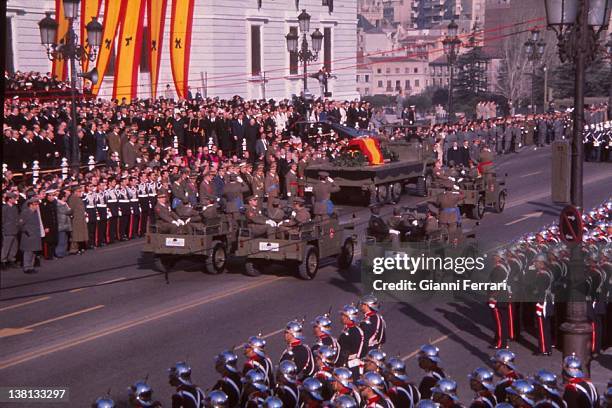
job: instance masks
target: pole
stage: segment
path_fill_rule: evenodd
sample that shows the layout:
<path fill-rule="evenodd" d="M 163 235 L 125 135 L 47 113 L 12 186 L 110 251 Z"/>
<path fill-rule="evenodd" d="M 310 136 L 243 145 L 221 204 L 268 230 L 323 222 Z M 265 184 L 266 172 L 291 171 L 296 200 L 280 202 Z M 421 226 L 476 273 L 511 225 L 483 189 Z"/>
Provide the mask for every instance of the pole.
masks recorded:
<path fill-rule="evenodd" d="M 66 54 L 68 55 L 70 62 L 71 110 L 71 120 L 70 125 L 71 139 L 71 165 L 73 172 L 78 172 L 80 167 L 79 152 L 79 145 L 77 131 L 77 121 L 76 114 L 77 116 L 76 103 L 76 57 L 75 53 L 76 43 L 76 35 L 73 28 L 73 19 L 70 19 L 69 24 L 67 43 L 68 50 Z"/>
<path fill-rule="evenodd" d="M 262 93 L 262 99 L 266 100 L 266 84 L 267 80 L 266 79 L 266 74 L 264 70 L 263 74 L 262 83 L 261 81 Z"/>
<path fill-rule="evenodd" d="M 535 104 L 534 97 L 534 93 L 535 73 L 535 61 L 536 60 L 532 61 L 532 66 L 531 87 L 531 93 L 530 102 L 532 113 L 536 115 L 537 111 Z"/>
<path fill-rule="evenodd" d="M 306 40 L 306 35 L 304 32 L 302 44 L 302 49 L 304 73 L 304 87 L 303 92 L 305 97 L 307 93 L 307 73 L 308 57 L 307 57 L 309 53 L 307 39 Z"/>
<path fill-rule="evenodd" d="M 548 79 L 548 68 L 545 64 L 544 67 L 544 95 L 543 110 L 546 111 L 546 108 L 548 104 L 548 85 L 547 87 Z"/>
<path fill-rule="evenodd" d="M 448 100 L 448 122 L 450 123 L 454 123 L 454 119 L 455 115 L 454 113 L 453 98 L 453 93 L 454 71 L 454 65 L 451 61 L 450 66 L 449 91 Z"/>
<path fill-rule="evenodd" d="M 576 50 L 575 63 L 575 84 L 574 107 L 573 117 L 574 123 L 572 145 L 571 188 L 571 201 L 573 205 L 582 209 L 583 205 L 583 142 L 582 135 L 584 124 L 584 98 L 585 76 L 585 54 L 587 48 L 588 22 L 586 15 L 586 10 L 588 10 L 588 0 L 581 0 L 581 10 L 578 16 L 576 35 L 578 36 L 577 41 L 579 45 Z"/>

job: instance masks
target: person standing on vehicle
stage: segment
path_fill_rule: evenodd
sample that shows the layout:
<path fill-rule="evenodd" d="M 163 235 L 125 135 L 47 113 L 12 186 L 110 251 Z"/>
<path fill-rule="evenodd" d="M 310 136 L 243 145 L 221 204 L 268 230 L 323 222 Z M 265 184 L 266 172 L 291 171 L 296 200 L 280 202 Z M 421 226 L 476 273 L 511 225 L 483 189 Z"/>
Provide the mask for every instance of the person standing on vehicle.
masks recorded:
<path fill-rule="evenodd" d="M 328 172 L 323 171 L 318 173 L 320 181 L 313 186 L 314 210 L 315 220 L 321 221 L 326 219 L 334 213 L 334 206 L 331 200 L 331 194 L 340 191 L 340 187 L 330 177 Z"/>

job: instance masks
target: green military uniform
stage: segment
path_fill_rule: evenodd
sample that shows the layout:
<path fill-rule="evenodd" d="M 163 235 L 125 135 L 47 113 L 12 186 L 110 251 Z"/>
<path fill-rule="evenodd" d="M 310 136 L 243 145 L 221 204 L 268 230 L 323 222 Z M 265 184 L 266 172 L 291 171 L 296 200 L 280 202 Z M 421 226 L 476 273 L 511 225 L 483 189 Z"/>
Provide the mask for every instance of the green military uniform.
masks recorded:
<path fill-rule="evenodd" d="M 449 235 L 456 233 L 459 220 L 457 204 L 463 199 L 463 193 L 457 192 L 445 191 L 438 196 L 437 201 L 438 207 L 440 208 L 439 221 L 440 226 L 448 231 Z"/>
<path fill-rule="evenodd" d="M 249 201 L 249 206 L 247 207 L 245 215 L 247 220 L 248 226 L 251 232 L 254 237 L 260 237 L 264 236 L 269 237 L 274 237 L 274 231 L 273 227 L 268 224 L 268 220 L 257 207 L 257 206 L 251 203 L 253 196 Z"/>
<path fill-rule="evenodd" d="M 180 219 L 178 215 L 171 211 L 171 210 L 166 204 L 158 201 L 154 209 L 156 220 L 157 231 L 162 234 L 167 233 L 173 233 L 177 231 L 178 226 L 173 223 Z"/>
<path fill-rule="evenodd" d="M 319 172 L 320 181 L 313 186 L 314 208 L 314 215 L 317 217 L 325 217 L 330 215 L 330 207 L 333 213 L 333 204 L 331 201 L 331 194 L 340 191 L 340 188 L 333 180 L 329 179 L 329 174 L 326 172 Z"/>

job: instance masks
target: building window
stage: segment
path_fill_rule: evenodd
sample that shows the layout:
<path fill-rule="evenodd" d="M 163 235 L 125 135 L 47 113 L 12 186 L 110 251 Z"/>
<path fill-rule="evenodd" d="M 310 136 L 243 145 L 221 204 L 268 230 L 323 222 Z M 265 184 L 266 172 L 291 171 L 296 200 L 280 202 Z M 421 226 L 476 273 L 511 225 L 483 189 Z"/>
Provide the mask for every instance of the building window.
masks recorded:
<path fill-rule="evenodd" d="M 396 90 L 399 90 L 401 86 L 401 82 L 400 80 L 396 80 L 396 84 L 395 86 Z"/>
<path fill-rule="evenodd" d="M 384 87 L 383 86 L 383 81 L 381 80 L 379 80 L 377 86 L 380 88 Z"/>
<path fill-rule="evenodd" d="M 428 85 L 429 87 L 429 82 L 427 79 L 425 84 L 427 88 Z"/>
<path fill-rule="evenodd" d="M 365 82 L 368 83 L 369 81 L 369 75 L 366 74 L 365 77 Z"/>
<path fill-rule="evenodd" d="M 298 58 L 298 54 L 296 53 L 290 53 L 289 58 L 289 74 L 292 75 L 297 75 L 298 73 L 298 67 L 299 63 Z M 298 27 L 290 27 L 289 31 L 293 34 L 298 35 Z"/>
<path fill-rule="evenodd" d="M 356 82 L 359 83 L 360 77 L 360 75 L 356 75 Z"/>
<path fill-rule="evenodd" d="M 140 73 L 150 73 L 150 67 L 148 47 L 144 46 L 141 52 L 140 65 Z M 148 26 L 144 26 L 142 36 L 142 44 L 149 44 L 150 32 Z"/>
<path fill-rule="evenodd" d="M 395 69 L 396 74 L 399 74 L 400 72 L 400 68 L 399 67 Z"/>
<path fill-rule="evenodd" d="M 408 67 L 406 67 L 405 70 L 405 74 L 409 74 L 410 71 Z"/>
<path fill-rule="evenodd" d="M 411 80 L 405 80 L 405 89 L 409 89 L 411 88 L 410 81 Z"/>
<path fill-rule="evenodd" d="M 387 80 L 387 89 L 390 90 L 392 89 L 391 80 Z"/>
<path fill-rule="evenodd" d="M 324 28 L 324 38 L 323 49 L 324 65 L 327 71 L 330 72 L 332 71 L 332 67 L 331 63 L 332 59 L 332 32 L 331 28 Z"/>
<path fill-rule="evenodd" d="M 419 80 L 417 79 L 415 79 L 414 83 L 416 88 L 419 88 L 420 86 Z"/>
<path fill-rule="evenodd" d="M 418 73 L 418 69 L 416 66 L 414 69 L 414 73 Z"/>
<path fill-rule="evenodd" d="M 358 87 L 357 86 L 356 91 L 359 93 L 361 93 L 361 89 Z"/>
<path fill-rule="evenodd" d="M 386 69 L 386 74 L 390 74 L 391 72 L 391 70 L 388 66 Z"/>
<path fill-rule="evenodd" d="M 261 27 L 254 24 L 251 28 L 251 75 L 256 76 L 261 74 Z"/>
<path fill-rule="evenodd" d="M 382 72 L 381 68 L 378 68 L 377 71 L 378 74 L 381 74 Z"/>
<path fill-rule="evenodd" d="M 5 69 L 10 73 L 14 73 L 15 71 L 13 49 L 13 41 L 12 18 L 5 17 L 5 52 Z"/>
<path fill-rule="evenodd" d="M 364 94 L 367 95 L 369 95 L 369 88 L 365 88 Z"/>

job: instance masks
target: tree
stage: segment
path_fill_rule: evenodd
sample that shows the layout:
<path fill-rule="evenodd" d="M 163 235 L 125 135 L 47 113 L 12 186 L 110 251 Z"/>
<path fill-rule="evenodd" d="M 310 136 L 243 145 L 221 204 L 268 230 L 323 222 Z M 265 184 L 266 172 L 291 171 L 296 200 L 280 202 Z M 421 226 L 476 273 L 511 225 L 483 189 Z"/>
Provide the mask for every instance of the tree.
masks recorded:
<path fill-rule="evenodd" d="M 457 63 L 457 77 L 454 83 L 454 89 L 457 99 L 472 97 L 486 93 L 488 88 L 487 73 L 488 58 L 482 50 L 482 47 L 473 47 L 467 52 L 459 56 Z"/>
<path fill-rule="evenodd" d="M 588 65 L 585 74 L 585 96 L 590 97 L 599 97 L 608 95 L 612 80 L 610 73 L 610 65 L 603 60 L 599 59 Z M 574 90 L 575 68 L 573 63 L 568 62 L 558 66 L 552 71 L 550 80 L 552 88 L 554 89 L 554 97 L 561 99 L 574 97 Z"/>

